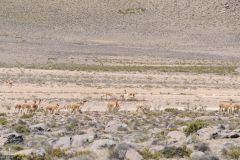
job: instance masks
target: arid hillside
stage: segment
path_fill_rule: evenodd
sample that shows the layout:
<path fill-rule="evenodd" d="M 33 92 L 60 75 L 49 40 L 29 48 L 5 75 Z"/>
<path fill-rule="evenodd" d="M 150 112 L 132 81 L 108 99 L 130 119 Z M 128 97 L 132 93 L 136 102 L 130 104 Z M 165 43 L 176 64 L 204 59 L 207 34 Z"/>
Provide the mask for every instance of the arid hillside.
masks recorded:
<path fill-rule="evenodd" d="M 233 56 L 238 56 L 240 43 L 240 0 L 200 0 L 196 1 L 190 0 L 90 0 L 45 0 L 41 1 L 35 0 L 0 0 L 0 27 L 1 53 L 31 52 L 52 54 L 54 52 L 66 52 L 105 53 L 145 53 L 162 53 L 168 51 L 173 51 L 197 53 L 207 53 L 218 54 L 220 53 Z M 16 49 L 16 42 L 18 47 Z"/>

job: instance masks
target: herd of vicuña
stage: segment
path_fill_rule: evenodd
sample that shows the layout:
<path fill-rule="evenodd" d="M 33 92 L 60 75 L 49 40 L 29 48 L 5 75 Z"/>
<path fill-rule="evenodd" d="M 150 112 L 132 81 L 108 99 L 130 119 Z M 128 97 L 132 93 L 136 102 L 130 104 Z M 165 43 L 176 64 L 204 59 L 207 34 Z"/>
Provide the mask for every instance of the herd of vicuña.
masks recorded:
<path fill-rule="evenodd" d="M 42 110 L 46 113 L 57 113 L 61 110 L 63 110 L 67 111 L 71 113 L 81 113 L 84 105 L 87 101 L 86 99 L 78 101 L 79 102 L 72 102 L 67 104 L 61 105 L 58 103 L 54 102 L 48 103 L 47 105 L 43 106 L 42 104 L 40 108 L 40 105 L 42 101 L 40 98 L 38 101 L 36 100 L 29 101 L 25 100 L 26 101 L 15 104 L 15 112 L 26 112 L 30 113 L 35 112 L 39 109 L 40 110 Z M 120 108 L 120 104 L 119 100 L 115 97 L 113 93 L 108 93 L 110 92 L 106 93 L 101 97 L 101 100 L 104 96 L 105 97 L 107 102 L 106 106 L 108 111 L 113 112 L 118 111 Z M 124 98 L 135 98 L 136 93 L 133 92 L 127 93 L 126 89 L 125 91 L 124 89 L 124 93 L 120 95 L 121 100 L 128 100 Z"/>
<path fill-rule="evenodd" d="M 39 109 L 41 109 L 47 113 L 56 113 L 63 109 L 64 109 L 71 113 L 76 113 L 81 112 L 84 105 L 87 101 L 86 99 L 82 100 L 78 102 L 72 102 L 68 104 L 62 105 L 58 103 L 50 103 L 44 107 L 40 107 L 41 102 L 41 98 L 40 100 L 26 101 L 26 100 L 23 102 L 15 104 L 15 111 L 20 112 L 35 112 Z M 236 113 L 240 112 L 240 102 L 236 102 L 231 99 L 228 101 L 220 101 L 219 106 L 219 112 Z M 120 109 L 120 102 L 113 93 L 108 92 L 101 96 L 102 100 L 104 96 L 107 102 L 106 106 L 108 111 L 112 112 L 119 111 Z M 131 99 L 135 98 L 136 93 L 132 92 L 128 93 L 125 89 L 124 93 L 119 95 L 121 96 L 119 97 L 122 101 L 131 98 Z M 137 112 L 141 111 L 144 112 L 148 112 L 151 108 L 143 106 L 138 106 L 137 108 Z"/>

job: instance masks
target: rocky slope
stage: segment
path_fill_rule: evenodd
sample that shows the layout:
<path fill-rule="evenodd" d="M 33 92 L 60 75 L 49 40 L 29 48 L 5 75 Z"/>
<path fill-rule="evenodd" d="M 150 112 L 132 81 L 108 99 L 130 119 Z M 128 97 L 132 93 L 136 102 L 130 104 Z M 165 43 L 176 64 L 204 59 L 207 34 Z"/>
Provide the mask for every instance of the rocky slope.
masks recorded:
<path fill-rule="evenodd" d="M 84 112 L 80 114 L 71 115 L 65 111 L 58 114 L 45 114 L 40 111 L 33 115 L 31 114 L 1 114 L 0 119 L 0 153 L 5 154 L 9 152 L 14 155 L 20 157 L 28 156 L 34 159 L 80 159 L 91 160 L 95 159 L 110 160 L 120 160 L 175 159 L 187 159 L 198 160 L 203 159 L 207 160 L 228 159 L 236 159 L 240 157 L 240 149 L 239 145 L 240 141 L 239 122 L 239 115 L 222 114 L 217 112 L 203 112 L 181 111 L 169 108 L 164 111 L 153 111 L 141 113 L 131 112 L 120 112 L 116 113 L 100 112 Z"/>

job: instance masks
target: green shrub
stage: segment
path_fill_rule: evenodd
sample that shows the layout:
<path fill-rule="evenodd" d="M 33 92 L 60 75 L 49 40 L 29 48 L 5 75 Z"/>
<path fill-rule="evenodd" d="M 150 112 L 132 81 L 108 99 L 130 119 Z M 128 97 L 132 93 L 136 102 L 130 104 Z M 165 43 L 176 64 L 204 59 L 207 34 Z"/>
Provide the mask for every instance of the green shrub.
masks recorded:
<path fill-rule="evenodd" d="M 0 125 L 6 125 L 8 122 L 6 118 L 2 117 L 0 117 Z"/>
<path fill-rule="evenodd" d="M 208 125 L 207 124 L 205 121 L 201 120 L 195 120 L 197 121 L 190 122 L 187 124 L 187 128 L 185 129 L 184 130 L 184 131 L 187 136 L 198 131 L 200 129 Z"/>
<path fill-rule="evenodd" d="M 18 124 L 14 126 L 14 130 L 18 133 L 21 133 L 26 134 L 30 133 L 30 130 L 28 126 L 20 124 Z"/>
<path fill-rule="evenodd" d="M 6 117 L 6 113 L 0 113 L 0 116 L 4 117 L 5 115 Z"/>
<path fill-rule="evenodd" d="M 33 116 L 34 115 L 30 113 L 28 114 L 29 113 L 24 113 L 21 117 L 21 118 L 26 119 L 32 118 Z"/>
<path fill-rule="evenodd" d="M 233 146 L 229 148 L 225 151 L 225 153 L 224 154 L 229 157 L 229 158 L 238 160 L 240 157 L 240 146 Z"/>
<path fill-rule="evenodd" d="M 180 157 L 180 158 L 189 157 L 192 152 L 192 151 L 185 146 L 181 147 L 165 147 L 161 152 L 161 153 L 165 158 L 169 158 Z"/>
<path fill-rule="evenodd" d="M 162 156 L 160 152 L 154 151 L 149 150 L 151 149 L 145 148 L 143 150 L 139 151 L 139 153 L 143 158 L 144 160 L 153 159 L 160 159 Z"/>

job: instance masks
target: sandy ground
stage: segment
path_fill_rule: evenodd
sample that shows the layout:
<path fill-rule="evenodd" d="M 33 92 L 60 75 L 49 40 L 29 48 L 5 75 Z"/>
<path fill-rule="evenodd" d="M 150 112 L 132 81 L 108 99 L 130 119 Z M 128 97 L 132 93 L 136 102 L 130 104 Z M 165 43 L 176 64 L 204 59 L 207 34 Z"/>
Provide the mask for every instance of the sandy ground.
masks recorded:
<path fill-rule="evenodd" d="M 133 101 L 128 97 L 120 103 L 123 110 L 136 110 L 136 107 L 141 104 L 150 105 L 154 109 L 174 108 L 183 109 L 204 108 L 210 110 L 217 110 L 219 101 L 232 99 L 237 101 L 240 97 L 240 75 L 224 75 L 180 73 L 163 73 L 159 74 L 153 73 L 139 73 L 119 72 L 115 73 L 107 72 L 85 72 L 69 71 L 47 70 L 35 70 L 25 69 L 23 74 L 18 68 L 0 68 L 0 74 L 1 80 L 11 79 L 14 82 L 12 87 L 7 86 L 5 83 L 1 83 L 0 88 L 0 102 L 1 112 L 5 112 L 14 111 L 14 103 L 21 102 L 26 99 L 29 100 L 39 98 L 43 100 L 42 106 L 44 106 L 51 102 L 57 102 L 63 105 L 69 102 L 75 102 L 81 99 L 89 99 L 83 110 L 94 110 L 105 111 L 107 100 L 105 98 L 105 93 L 112 93 L 114 98 L 120 99 L 120 95 L 123 93 L 125 88 L 129 92 L 133 92 L 137 93 L 136 97 Z"/>

